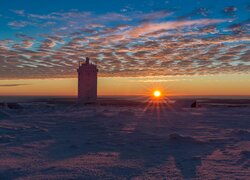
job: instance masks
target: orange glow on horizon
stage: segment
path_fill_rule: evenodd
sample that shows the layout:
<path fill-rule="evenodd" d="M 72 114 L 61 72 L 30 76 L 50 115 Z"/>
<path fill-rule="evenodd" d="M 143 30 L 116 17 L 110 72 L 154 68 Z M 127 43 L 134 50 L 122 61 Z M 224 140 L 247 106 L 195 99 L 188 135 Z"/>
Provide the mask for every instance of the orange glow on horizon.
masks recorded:
<path fill-rule="evenodd" d="M 106 78 L 102 77 L 98 78 L 98 96 L 103 96 L 107 95 L 110 96 L 149 96 L 154 97 L 154 90 L 157 90 L 161 92 L 161 97 L 165 96 L 169 97 L 174 96 L 222 96 L 220 95 L 229 96 L 237 95 L 240 96 L 250 96 L 250 74 L 235 74 L 233 75 L 224 75 L 202 76 L 180 76 L 158 77 L 112 77 Z M 77 78 L 62 78 L 58 79 L 32 79 L 0 80 L 0 96 L 77 96 Z"/>

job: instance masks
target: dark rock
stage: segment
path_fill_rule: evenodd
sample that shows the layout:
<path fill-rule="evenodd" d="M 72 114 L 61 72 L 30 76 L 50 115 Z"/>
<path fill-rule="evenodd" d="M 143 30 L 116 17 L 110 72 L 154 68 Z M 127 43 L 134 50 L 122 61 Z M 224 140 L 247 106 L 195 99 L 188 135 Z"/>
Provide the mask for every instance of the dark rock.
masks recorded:
<path fill-rule="evenodd" d="M 11 109 L 22 109 L 22 106 L 17 103 L 7 103 L 8 108 Z"/>
<path fill-rule="evenodd" d="M 7 107 L 7 103 L 3 102 L 1 102 L 0 105 L 0 109 L 5 109 Z"/>

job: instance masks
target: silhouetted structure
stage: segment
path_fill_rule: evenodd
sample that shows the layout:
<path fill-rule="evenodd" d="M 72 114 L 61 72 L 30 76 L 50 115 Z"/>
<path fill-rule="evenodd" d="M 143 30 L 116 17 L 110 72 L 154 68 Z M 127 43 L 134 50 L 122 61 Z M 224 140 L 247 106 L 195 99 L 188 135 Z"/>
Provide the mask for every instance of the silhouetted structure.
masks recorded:
<path fill-rule="evenodd" d="M 197 101 L 196 101 L 191 104 L 191 108 L 197 108 Z"/>
<path fill-rule="evenodd" d="M 20 104 L 16 103 L 12 103 L 0 102 L 0 109 L 22 109 L 23 108 Z"/>
<path fill-rule="evenodd" d="M 79 68 L 77 69 L 78 75 L 78 99 L 80 102 L 87 103 L 95 103 L 97 98 L 97 75 L 98 71 L 97 66 L 91 63 L 90 64 L 90 59 L 87 57 L 85 62 L 79 62 Z"/>

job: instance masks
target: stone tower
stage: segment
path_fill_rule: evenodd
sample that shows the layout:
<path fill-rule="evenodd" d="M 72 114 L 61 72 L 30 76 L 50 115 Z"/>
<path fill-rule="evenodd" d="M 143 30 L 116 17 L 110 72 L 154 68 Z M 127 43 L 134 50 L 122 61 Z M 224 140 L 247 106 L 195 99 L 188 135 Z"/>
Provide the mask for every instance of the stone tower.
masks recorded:
<path fill-rule="evenodd" d="M 97 66 L 91 63 L 90 64 L 90 59 L 87 57 L 85 62 L 80 62 L 79 64 L 79 68 L 77 69 L 78 75 L 78 100 L 83 103 L 95 103 L 97 99 L 97 75 L 98 71 Z"/>

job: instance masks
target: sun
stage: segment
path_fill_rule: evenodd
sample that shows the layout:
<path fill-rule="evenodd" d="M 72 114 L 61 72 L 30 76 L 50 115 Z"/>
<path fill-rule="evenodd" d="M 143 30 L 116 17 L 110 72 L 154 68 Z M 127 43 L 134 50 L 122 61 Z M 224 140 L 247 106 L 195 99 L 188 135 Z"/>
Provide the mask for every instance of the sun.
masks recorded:
<path fill-rule="evenodd" d="M 161 91 L 157 90 L 156 90 L 153 92 L 153 96 L 157 98 L 161 96 Z"/>

